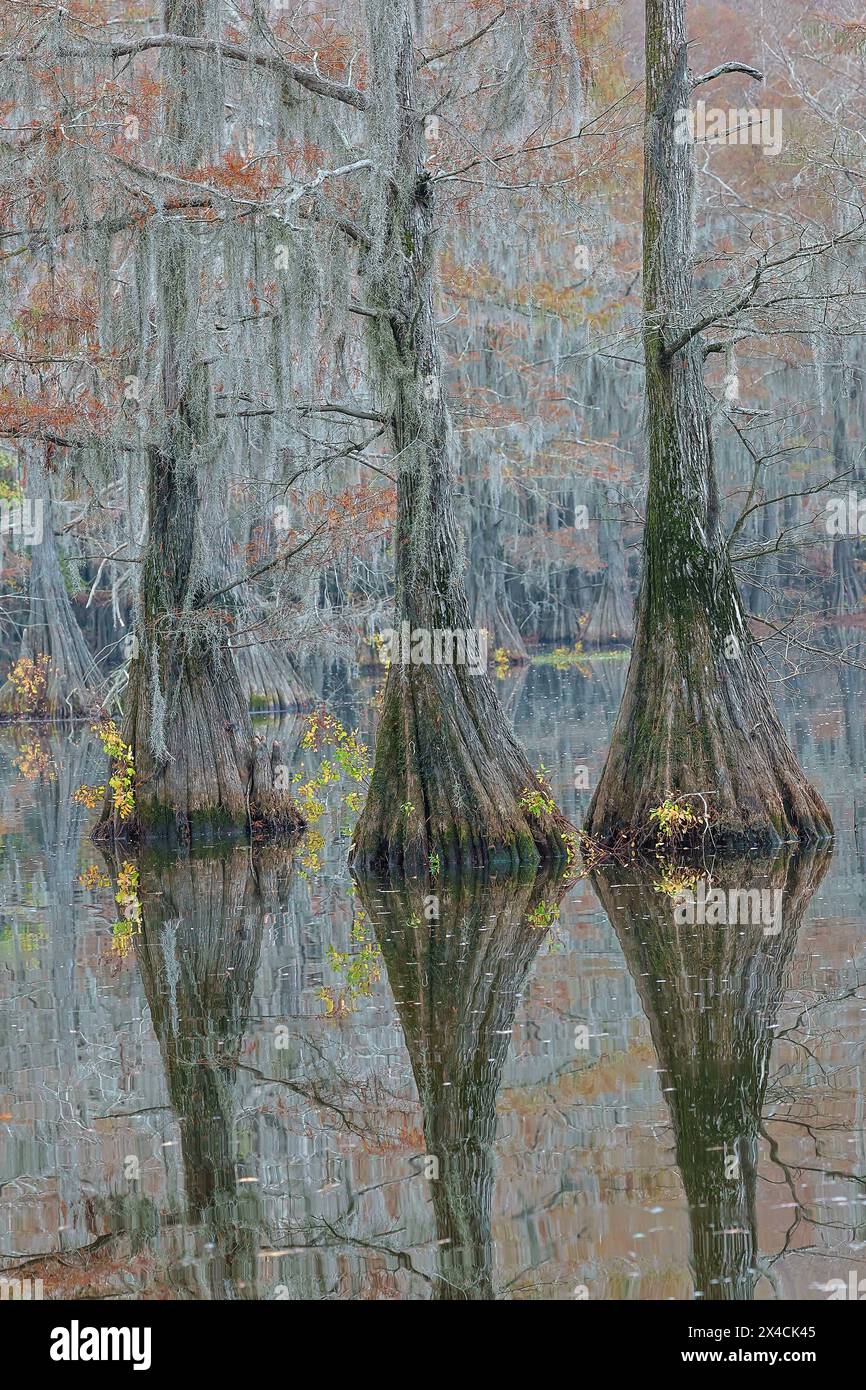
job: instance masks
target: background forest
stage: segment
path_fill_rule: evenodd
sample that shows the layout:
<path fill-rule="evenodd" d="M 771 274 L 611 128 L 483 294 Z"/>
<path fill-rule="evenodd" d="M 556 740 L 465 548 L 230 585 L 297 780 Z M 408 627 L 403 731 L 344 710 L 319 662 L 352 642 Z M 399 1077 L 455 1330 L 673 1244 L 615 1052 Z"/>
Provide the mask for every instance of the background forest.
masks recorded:
<path fill-rule="evenodd" d="M 127 678 L 147 552 L 146 458 L 174 429 L 169 371 L 191 412 L 208 415 L 187 466 L 199 474 L 199 498 L 182 543 L 190 558 L 184 589 L 213 592 L 198 621 L 225 624 L 244 693 L 253 708 L 304 709 L 377 655 L 376 635 L 391 624 L 395 466 L 375 348 L 377 255 L 362 227 L 383 195 L 380 170 L 395 132 L 367 128 L 363 91 L 368 80 L 364 16 L 351 5 L 176 3 L 162 18 L 135 4 L 76 3 L 55 11 L 21 1 L 3 6 L 2 329 L 3 642 L 6 709 L 116 714 Z M 471 610 L 499 667 L 527 661 L 528 651 L 629 643 L 646 487 L 640 328 L 641 5 L 549 3 L 419 6 L 418 92 L 425 114 L 426 168 L 437 195 L 436 316 L 456 440 L 456 493 Z M 844 2 L 822 17 L 806 5 L 691 6 L 691 66 L 733 54 L 766 72 L 758 97 L 737 73 L 715 84 L 710 103 L 782 110 L 782 147 L 698 144 L 697 272 L 700 301 L 711 306 L 746 282 L 760 253 L 777 262 L 755 299 L 719 327 L 706 374 L 726 527 L 748 610 L 757 620 L 781 675 L 836 639 L 817 635 L 831 619 L 860 620 L 863 589 L 860 531 L 828 532 L 828 497 L 845 498 L 861 479 L 863 426 L 862 295 L 853 234 L 862 174 L 862 24 Z M 20 498 L 44 503 L 44 541 L 34 547 L 13 523 Z M 187 47 L 158 40 L 193 16 Z"/>

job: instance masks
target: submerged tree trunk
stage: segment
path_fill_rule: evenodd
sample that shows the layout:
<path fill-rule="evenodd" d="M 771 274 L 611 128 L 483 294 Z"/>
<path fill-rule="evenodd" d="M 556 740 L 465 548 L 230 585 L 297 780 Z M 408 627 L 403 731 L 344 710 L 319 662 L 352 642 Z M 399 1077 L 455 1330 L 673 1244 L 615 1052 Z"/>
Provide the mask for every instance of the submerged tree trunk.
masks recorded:
<path fill-rule="evenodd" d="M 644 338 L 649 444 L 649 481 L 641 582 L 632 659 L 605 767 L 589 808 L 586 830 L 605 841 L 626 830 L 642 841 L 655 839 L 648 812 L 670 795 L 691 798 L 690 809 L 702 813 L 701 795 L 707 799 L 716 845 L 773 845 L 787 838 L 817 839 L 833 833 L 829 810 L 805 777 L 787 743 L 753 639 L 746 623 L 722 531 L 709 415 L 702 376 L 703 351 L 690 289 L 694 168 L 691 145 L 674 140 L 679 113 L 689 108 L 691 90 L 683 0 L 646 0 L 646 73 L 647 107 L 644 186 Z"/>
<path fill-rule="evenodd" d="M 416 90 L 415 57 L 409 0 L 371 0 L 371 88 L 378 102 L 373 118 L 373 143 L 383 174 L 378 195 L 378 220 L 367 268 L 367 297 L 381 310 L 372 333 L 372 362 L 379 375 L 399 466 L 395 552 L 395 631 L 455 633 L 474 641 L 452 499 L 453 443 L 449 413 L 442 392 L 442 372 L 434 309 L 434 189 L 424 167 L 423 119 Z M 353 840 L 353 862 L 364 867 L 418 869 L 435 853 L 446 865 L 534 862 L 565 857 L 568 824 L 547 796 L 507 726 L 483 661 L 437 663 L 429 658 L 416 664 L 402 659 L 390 664 L 369 794 Z"/>
<path fill-rule="evenodd" d="M 220 443 L 216 436 L 210 368 L 202 353 L 197 332 L 199 285 L 213 251 L 195 225 L 175 216 L 160 226 L 158 306 L 160 389 L 158 440 L 147 447 L 148 527 L 136 626 L 139 653 L 133 662 L 127 694 L 125 737 L 133 751 L 136 772 L 135 817 L 120 823 L 108 798 L 97 836 L 155 836 L 180 844 L 241 833 L 278 834 L 297 830 L 301 820 L 288 792 L 279 789 L 269 754 L 253 734 L 248 708 L 229 645 L 230 615 L 220 600 L 221 570 L 204 529 L 206 508 L 214 499 Z M 165 137 L 169 163 L 198 161 L 206 152 L 205 115 L 195 107 L 195 86 L 186 65 L 203 61 L 199 54 L 164 55 L 176 84 Z M 166 0 L 165 30 L 197 38 L 205 33 L 205 7 L 201 0 Z"/>

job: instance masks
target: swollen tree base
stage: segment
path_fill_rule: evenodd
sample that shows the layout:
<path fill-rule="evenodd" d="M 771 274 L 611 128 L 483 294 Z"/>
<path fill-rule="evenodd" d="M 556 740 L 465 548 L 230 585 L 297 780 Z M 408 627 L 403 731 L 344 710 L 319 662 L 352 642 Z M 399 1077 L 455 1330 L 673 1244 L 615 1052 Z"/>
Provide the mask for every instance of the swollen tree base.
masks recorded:
<path fill-rule="evenodd" d="M 501 573 L 493 569 L 491 559 L 476 560 L 468 576 L 468 601 L 477 627 L 487 633 L 487 652 L 492 659 L 495 652 L 505 652 L 509 666 L 529 664 L 529 654 L 513 613 Z"/>
<path fill-rule="evenodd" d="M 601 647 L 630 643 L 634 635 L 634 617 L 629 585 L 628 570 L 620 527 L 611 514 L 616 506 L 615 496 L 611 488 L 598 503 L 601 514 L 599 526 L 599 549 L 605 566 L 592 612 L 582 637 L 585 645 Z"/>
<path fill-rule="evenodd" d="M 276 742 L 270 749 L 254 734 L 230 653 L 214 654 L 220 668 L 196 670 L 191 661 L 182 662 L 172 694 L 170 715 L 163 723 L 166 746 L 155 751 L 152 745 L 152 693 L 140 658 L 134 665 L 129 690 L 129 718 L 123 736 L 135 754 L 134 812 L 124 820 L 118 815 L 110 785 L 94 838 L 101 841 L 154 841 L 178 848 L 244 838 L 257 841 L 295 838 L 304 828 L 304 819 L 289 792 L 281 786 L 282 755 Z"/>
<path fill-rule="evenodd" d="M 610 844 L 627 834 L 637 846 L 648 847 L 657 842 L 658 828 L 650 813 L 668 798 L 691 811 L 695 821 L 681 843 L 704 843 L 724 851 L 769 850 L 786 841 L 818 842 L 833 836 L 831 815 L 819 793 L 811 786 L 788 744 L 752 639 L 738 626 L 739 638 L 725 650 L 725 637 L 714 627 L 712 610 L 693 616 L 686 629 L 670 617 L 666 624 L 649 620 L 645 593 L 636 641 L 605 768 L 590 805 L 584 829 L 597 843 Z"/>
<path fill-rule="evenodd" d="M 232 649 L 243 693 L 251 710 L 258 713 L 271 712 L 296 713 L 309 711 L 315 707 L 317 700 L 315 692 L 296 667 L 289 653 L 287 641 L 266 640 L 260 643 L 242 645 Z"/>
<path fill-rule="evenodd" d="M 394 629 L 414 633 L 412 658 L 395 662 L 389 670 L 368 798 L 353 838 L 352 863 L 359 871 L 421 873 L 440 868 L 511 867 L 568 859 L 569 825 L 514 740 L 480 656 L 474 668 L 457 661 L 437 664 L 435 653 L 424 656 L 424 644 L 447 632 L 452 651 L 455 634 L 468 654 L 473 625 L 463 579 L 463 555 L 454 512 L 456 442 L 444 390 L 435 287 L 435 249 L 438 226 L 433 179 L 427 169 L 422 95 L 417 91 L 417 53 L 410 0 L 372 0 L 367 9 L 370 32 L 371 148 L 380 181 L 380 218 L 373 239 L 382 241 L 365 262 L 364 300 L 382 310 L 369 321 L 370 353 L 387 415 L 397 474 L 394 544 Z"/>
<path fill-rule="evenodd" d="M 425 873 L 433 862 L 448 870 L 488 867 L 499 869 L 569 860 L 574 829 L 556 807 L 548 789 L 531 768 L 510 731 L 487 675 L 458 666 L 394 665 L 389 669 L 376 745 L 376 761 L 365 808 L 355 830 L 350 861 L 355 871 Z"/>
<path fill-rule="evenodd" d="M 627 577 L 624 572 L 612 574 L 610 568 L 602 575 L 599 594 L 582 638 L 585 646 L 604 648 L 630 642 L 634 631 Z"/>

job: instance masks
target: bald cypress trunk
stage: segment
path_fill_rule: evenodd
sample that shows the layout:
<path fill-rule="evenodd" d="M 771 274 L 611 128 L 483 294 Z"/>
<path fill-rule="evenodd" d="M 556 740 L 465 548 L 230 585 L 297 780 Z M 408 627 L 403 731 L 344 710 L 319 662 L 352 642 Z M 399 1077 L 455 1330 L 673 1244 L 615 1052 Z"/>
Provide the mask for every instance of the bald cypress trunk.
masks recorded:
<path fill-rule="evenodd" d="M 243 637 L 232 649 L 245 700 L 251 710 L 262 712 L 298 713 L 312 710 L 317 702 L 316 692 L 296 665 L 288 649 L 289 638 L 264 638 L 259 642 Z"/>
<path fill-rule="evenodd" d="M 695 318 L 691 288 L 692 214 L 695 170 L 691 145 L 674 141 L 677 113 L 689 108 L 691 90 L 683 0 L 646 0 L 646 121 L 644 187 L 644 334 L 649 460 L 649 477 L 642 574 L 632 658 L 605 768 L 589 809 L 586 830 L 605 841 L 625 829 L 641 840 L 655 840 L 648 813 L 669 794 L 692 798 L 691 809 L 703 812 L 698 793 L 707 798 L 717 845 L 771 845 L 788 838 L 817 839 L 833 833 L 828 807 L 810 785 L 787 744 L 743 610 L 722 531 L 710 422 L 702 376 L 703 352 L 700 334 L 677 346 Z"/>
<path fill-rule="evenodd" d="M 311 710 L 317 703 L 316 693 L 298 668 L 293 657 L 291 640 L 280 628 L 280 601 L 265 580 L 244 586 L 243 601 L 237 606 L 235 622 L 240 634 L 232 641 L 232 652 L 246 704 L 253 712 L 301 712 Z M 245 564 L 247 553 L 269 555 L 278 545 L 278 536 L 272 520 L 265 520 L 249 529 L 243 559 Z M 225 582 L 230 583 L 241 577 L 235 565 L 227 563 L 225 567 Z M 235 596 L 243 591 L 234 589 Z"/>
<path fill-rule="evenodd" d="M 390 422 L 398 473 L 395 549 L 395 631 L 407 622 L 410 631 L 474 633 L 463 577 L 463 563 L 453 507 L 453 443 L 450 417 L 442 389 L 442 370 L 434 307 L 434 189 L 425 170 L 422 104 L 416 89 L 416 59 L 408 0 L 370 0 L 372 87 L 378 105 L 373 117 L 373 144 L 382 165 L 374 243 L 368 258 L 367 298 L 381 310 L 373 331 L 371 352 Z M 521 804 L 540 785 L 508 727 L 485 669 L 428 661 L 421 663 L 395 661 L 389 669 L 369 796 L 353 840 L 353 861 L 364 867 L 423 867 L 433 852 L 447 865 L 526 862 L 565 857 L 568 824 L 547 798 L 536 812 Z"/>
<path fill-rule="evenodd" d="M 832 558 L 832 573 L 827 611 L 832 617 L 859 611 L 863 598 L 863 584 L 854 563 L 854 550 L 850 540 L 843 536 L 836 536 L 833 541 Z M 833 470 L 835 477 L 845 474 L 848 453 L 845 424 L 845 407 L 847 403 L 843 382 L 838 388 L 841 399 L 837 399 L 833 436 Z M 855 489 L 859 481 L 859 468 L 855 466 L 851 480 Z"/>
<path fill-rule="evenodd" d="M 146 449 L 148 525 L 136 627 L 139 651 L 130 671 L 124 735 L 134 754 L 136 777 L 134 818 L 119 823 L 108 796 L 97 837 L 154 837 L 183 844 L 246 832 L 253 836 L 294 831 L 301 820 L 287 791 L 279 790 L 271 758 L 253 733 L 248 707 L 229 645 L 231 614 L 214 596 L 223 585 L 221 557 L 215 555 L 204 525 L 206 506 L 214 503 L 220 443 L 216 436 L 211 371 L 198 329 L 200 279 L 213 254 L 195 224 L 175 215 L 160 225 L 158 306 L 160 393 L 157 439 Z M 167 164 L 200 160 L 208 154 L 207 114 L 197 108 L 191 65 L 209 61 L 199 54 L 165 54 L 164 59 L 174 84 L 163 141 Z M 205 33 L 205 0 L 165 0 L 165 31 L 199 38 Z"/>
<path fill-rule="evenodd" d="M 584 636 L 584 642 L 588 645 L 604 647 L 619 643 L 626 644 L 633 638 L 634 624 L 631 593 L 629 587 L 627 562 L 619 523 L 612 513 L 616 502 L 612 488 L 603 491 L 600 487 L 596 493 L 599 504 L 599 554 L 605 566 L 600 579 L 598 594 Z"/>
<path fill-rule="evenodd" d="M 470 552 L 467 582 L 470 609 L 478 625 L 488 633 L 488 648 L 491 658 L 496 651 L 506 651 L 510 664 L 521 665 L 529 663 L 529 655 L 514 613 L 506 584 L 506 562 L 502 538 L 503 516 L 493 488 L 480 474 L 480 464 L 476 459 L 467 480 L 470 528 Z"/>

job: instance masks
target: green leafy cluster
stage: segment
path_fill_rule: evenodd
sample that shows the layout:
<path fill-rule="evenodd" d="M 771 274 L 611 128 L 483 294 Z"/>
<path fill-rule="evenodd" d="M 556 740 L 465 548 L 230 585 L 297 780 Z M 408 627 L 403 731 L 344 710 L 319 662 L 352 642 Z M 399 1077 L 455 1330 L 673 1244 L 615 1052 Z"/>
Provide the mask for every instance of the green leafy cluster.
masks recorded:
<path fill-rule="evenodd" d="M 669 794 L 662 803 L 650 811 L 649 819 L 655 823 L 658 831 L 658 845 L 675 843 L 700 822 L 689 806 L 681 804 L 681 799 L 674 799 Z"/>
<path fill-rule="evenodd" d="M 555 813 L 557 808 L 547 777 L 547 770 L 542 763 L 537 772 L 537 786 L 524 788 L 519 799 L 520 806 L 530 814 L 536 816 Z"/>
<path fill-rule="evenodd" d="M 303 749 L 315 751 L 325 748 L 332 750 L 333 758 L 323 758 L 317 773 L 305 782 L 300 772 L 293 776 L 295 795 L 308 827 L 299 861 L 299 872 L 303 875 L 320 872 L 322 865 L 321 854 L 325 845 L 324 837 L 316 827 L 326 810 L 326 803 L 318 794 L 331 784 L 340 783 L 345 776 L 357 784 L 366 784 L 372 772 L 368 747 L 360 741 L 357 730 L 348 732 L 337 718 L 323 708 L 310 714 L 301 742 Z M 361 813 L 360 791 L 353 790 L 343 794 L 342 803 L 356 815 Z"/>
<path fill-rule="evenodd" d="M 527 915 L 526 921 L 533 926 L 548 929 L 559 919 L 561 909 L 555 904 L 549 903 L 542 899 Z"/>
<path fill-rule="evenodd" d="M 327 947 L 327 958 L 332 969 L 341 979 L 340 986 L 323 986 L 318 991 L 318 997 L 324 1002 L 327 1015 L 347 1014 L 354 1011 L 360 998 L 370 997 L 374 985 L 381 977 L 381 951 L 368 931 L 366 914 L 359 909 L 350 931 L 350 941 L 357 950 L 340 952 L 332 944 Z"/>
<path fill-rule="evenodd" d="M 132 747 L 126 743 L 113 721 L 105 721 L 90 726 L 99 737 L 104 751 L 111 761 L 112 772 L 108 784 L 111 790 L 114 813 L 124 822 L 132 818 L 135 810 L 134 786 L 135 782 L 135 768 Z M 93 810 L 105 793 L 105 787 L 82 784 L 73 794 L 73 800 Z"/>

